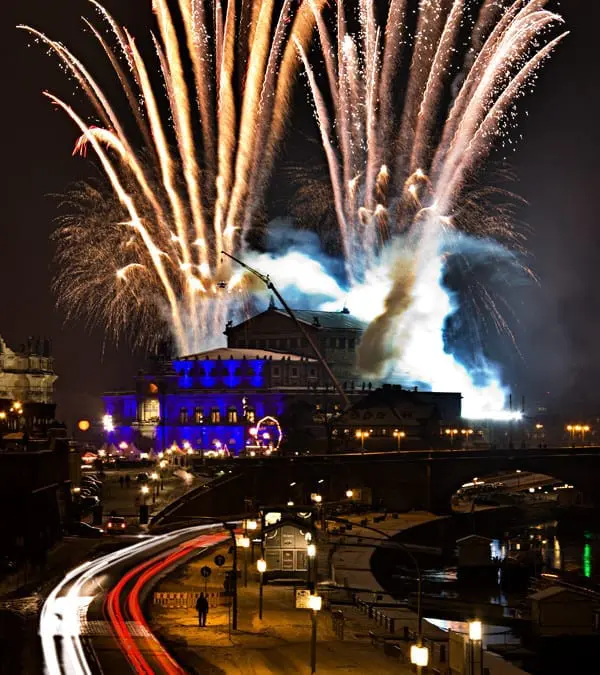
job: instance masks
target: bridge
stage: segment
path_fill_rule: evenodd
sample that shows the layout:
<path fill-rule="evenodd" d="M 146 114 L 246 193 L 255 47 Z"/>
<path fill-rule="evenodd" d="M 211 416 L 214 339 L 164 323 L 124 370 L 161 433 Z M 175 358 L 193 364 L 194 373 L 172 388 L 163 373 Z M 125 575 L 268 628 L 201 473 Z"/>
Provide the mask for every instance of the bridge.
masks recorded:
<path fill-rule="evenodd" d="M 441 514 L 450 512 L 451 497 L 457 489 L 474 478 L 518 470 L 549 475 L 572 485 L 582 493 L 586 504 L 600 505 L 600 447 L 559 447 L 544 449 L 523 449 L 410 451 L 321 455 L 307 455 L 258 458 L 206 460 L 207 466 L 224 474 L 209 487 L 201 486 L 167 508 L 159 520 L 164 524 L 205 516 L 216 516 L 244 512 L 245 500 L 251 499 L 256 503 L 309 503 L 311 493 L 318 492 L 326 502 L 344 501 L 348 488 L 370 490 L 374 504 L 383 503 L 391 510 L 425 509 Z M 200 461 L 196 469 L 202 470 Z"/>

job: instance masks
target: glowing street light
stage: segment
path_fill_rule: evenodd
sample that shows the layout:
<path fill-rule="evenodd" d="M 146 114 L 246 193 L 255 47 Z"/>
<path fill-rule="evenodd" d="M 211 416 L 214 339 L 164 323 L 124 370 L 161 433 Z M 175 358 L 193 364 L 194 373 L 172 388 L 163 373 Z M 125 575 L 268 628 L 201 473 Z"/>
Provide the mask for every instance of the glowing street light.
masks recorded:
<path fill-rule="evenodd" d="M 348 489 L 345 494 L 348 499 L 352 499 L 353 497 L 353 490 L 349 489 Z"/>
<path fill-rule="evenodd" d="M 312 495 L 312 499 L 316 504 L 320 504 L 322 501 L 322 496 L 319 494 L 314 494 Z"/>
<path fill-rule="evenodd" d="M 469 439 L 470 437 L 474 432 L 472 428 L 469 428 L 465 429 L 461 429 L 460 432 L 462 435 L 466 437 L 466 447 L 468 447 L 469 443 Z"/>
<path fill-rule="evenodd" d="M 449 436 L 450 436 L 452 445 L 454 444 L 454 438 L 459 432 L 459 430 L 455 428 L 446 428 L 445 430 L 445 434 Z"/>
<path fill-rule="evenodd" d="M 469 631 L 469 639 L 473 641 L 478 641 L 482 639 L 482 622 L 478 620 L 473 620 L 468 623 Z"/>
<path fill-rule="evenodd" d="M 365 439 L 369 437 L 370 436 L 370 432 L 365 430 L 365 431 L 358 429 L 355 433 L 355 437 L 361 441 L 361 447 L 364 451 L 365 445 Z"/>
<path fill-rule="evenodd" d="M 482 622 L 478 620 L 468 621 L 469 649 L 470 647 L 470 671 L 472 675 L 475 675 L 475 650 L 478 645 L 479 647 L 479 660 L 480 672 L 483 672 L 483 646 L 482 637 L 483 633 L 482 626 Z"/>
<path fill-rule="evenodd" d="M 263 576 L 267 568 L 266 560 L 262 559 L 257 560 L 257 569 L 260 575 L 259 596 L 259 619 L 262 620 L 263 612 L 263 587 L 264 585 L 263 580 Z"/>
<path fill-rule="evenodd" d="M 429 649 L 421 644 L 411 645 L 410 652 L 410 657 L 411 663 L 417 667 L 417 673 L 421 673 L 423 668 L 428 666 L 429 660 Z"/>
<path fill-rule="evenodd" d="M 403 431 L 396 429 L 395 429 L 392 435 L 396 438 L 397 442 L 397 450 L 400 450 L 401 444 L 401 440 L 406 437 L 406 433 Z"/>
<path fill-rule="evenodd" d="M 310 559 L 315 558 L 317 552 L 316 545 L 310 542 L 307 546 L 307 554 Z"/>
<path fill-rule="evenodd" d="M 322 600 L 321 596 L 315 595 L 311 595 L 309 598 L 309 607 L 311 611 L 311 621 L 312 625 L 311 638 L 311 673 L 316 673 L 316 655 L 317 633 L 317 613 L 321 610 L 322 604 Z"/>
<path fill-rule="evenodd" d="M 145 485 L 141 487 L 141 492 L 143 495 L 147 495 L 149 492 L 149 487 L 146 485 Z"/>

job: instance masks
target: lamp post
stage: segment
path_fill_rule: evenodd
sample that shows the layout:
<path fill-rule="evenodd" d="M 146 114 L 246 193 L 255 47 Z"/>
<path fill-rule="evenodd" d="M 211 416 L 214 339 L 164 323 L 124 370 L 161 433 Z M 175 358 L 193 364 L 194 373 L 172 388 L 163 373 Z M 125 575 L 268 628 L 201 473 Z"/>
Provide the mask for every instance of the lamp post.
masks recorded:
<path fill-rule="evenodd" d="M 574 435 L 575 429 L 574 425 L 569 424 L 569 425 L 566 426 L 566 430 L 569 432 L 571 441 L 571 445 L 574 445 Z"/>
<path fill-rule="evenodd" d="M 250 546 L 250 539 L 246 536 L 241 536 L 237 541 L 239 547 L 243 549 L 244 553 L 244 587 L 247 587 L 248 575 L 248 560 L 247 551 Z"/>
<path fill-rule="evenodd" d="M 321 608 L 322 604 L 322 598 L 314 593 L 309 599 L 309 606 L 311 610 L 311 617 L 312 627 L 311 634 L 311 674 L 316 673 L 316 656 L 317 634 L 317 615 Z"/>
<path fill-rule="evenodd" d="M 445 434 L 449 436 L 450 435 L 452 447 L 454 444 L 454 438 L 458 433 L 458 429 L 454 428 L 446 428 L 445 430 Z"/>
<path fill-rule="evenodd" d="M 469 429 L 461 429 L 460 433 L 466 437 L 466 443 L 465 447 L 469 447 L 469 438 L 473 433 L 473 429 L 471 428 L 467 428 Z"/>
<path fill-rule="evenodd" d="M 397 429 L 395 429 L 393 433 L 393 435 L 396 439 L 397 443 L 397 450 L 399 451 L 401 447 L 401 440 L 406 437 L 406 433 Z"/>
<path fill-rule="evenodd" d="M 259 583 L 259 619 L 262 620 L 263 614 L 263 590 L 264 580 L 263 575 L 267 568 L 267 562 L 262 558 L 257 561 L 257 568 L 260 576 Z"/>
<path fill-rule="evenodd" d="M 352 499 L 354 494 L 353 491 L 354 490 L 348 489 L 345 493 L 346 498 L 351 499 Z"/>
<path fill-rule="evenodd" d="M 475 654 L 477 643 L 479 646 L 479 666 L 480 675 L 483 675 L 483 656 L 482 625 L 481 621 L 477 620 L 473 620 L 468 623 L 469 630 L 470 664 L 470 675 L 476 675 L 475 660 Z"/>
<path fill-rule="evenodd" d="M 582 425 L 581 429 L 582 437 L 582 445 L 585 445 L 585 434 L 589 432 L 590 430 L 590 426 L 588 425 Z"/>
<path fill-rule="evenodd" d="M 369 437 L 370 436 L 370 432 L 361 430 L 357 430 L 355 434 L 355 437 L 361 441 L 361 448 L 364 452 L 365 446 L 365 439 Z"/>
<path fill-rule="evenodd" d="M 429 660 L 429 649 L 425 646 L 422 645 L 420 640 L 419 643 L 415 645 L 411 645 L 410 651 L 410 655 L 411 663 L 416 666 L 418 675 L 422 674 L 422 668 L 427 667 Z"/>

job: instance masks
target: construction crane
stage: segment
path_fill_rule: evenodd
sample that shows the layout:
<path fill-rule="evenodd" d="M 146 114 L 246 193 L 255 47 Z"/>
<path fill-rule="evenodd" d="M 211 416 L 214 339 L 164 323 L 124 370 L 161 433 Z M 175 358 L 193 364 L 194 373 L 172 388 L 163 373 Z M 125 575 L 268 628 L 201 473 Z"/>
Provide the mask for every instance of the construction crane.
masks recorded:
<path fill-rule="evenodd" d="M 343 400 L 346 407 L 350 407 L 350 400 L 333 372 L 321 353 L 317 345 L 308 332 L 289 306 L 281 294 L 270 279 L 269 275 L 265 275 L 234 256 L 225 251 L 221 251 L 221 253 L 237 263 L 263 282 L 269 290 L 271 290 L 294 322 L 312 349 L 317 359 L 323 367 L 331 380 L 335 388 Z"/>

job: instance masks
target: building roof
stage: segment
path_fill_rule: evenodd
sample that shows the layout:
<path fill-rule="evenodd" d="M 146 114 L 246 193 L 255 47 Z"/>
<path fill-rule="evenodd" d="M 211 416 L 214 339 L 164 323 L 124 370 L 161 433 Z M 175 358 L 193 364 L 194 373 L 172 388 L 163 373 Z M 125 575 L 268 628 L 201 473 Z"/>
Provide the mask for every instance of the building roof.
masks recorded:
<path fill-rule="evenodd" d="M 210 350 L 196 354 L 188 355 L 173 359 L 173 361 L 189 361 L 212 360 L 245 359 L 249 360 L 254 359 L 268 359 L 276 361 L 284 360 L 295 361 L 307 361 L 316 362 L 316 359 L 288 353 L 271 350 L 244 348 L 230 348 L 224 347 Z"/>
<path fill-rule="evenodd" d="M 475 534 L 471 534 L 457 540 L 456 544 L 462 544 L 473 541 L 474 542 L 478 541 L 484 543 L 490 544 L 492 541 L 492 539 L 479 535 Z"/>
<path fill-rule="evenodd" d="M 306 323 L 317 326 L 317 322 L 320 327 L 328 329 L 349 329 L 363 332 L 366 328 L 366 324 L 351 314 L 343 311 L 333 312 L 310 310 L 294 310 L 293 311 L 297 318 Z M 282 314 L 288 315 L 282 310 L 275 310 Z"/>
<path fill-rule="evenodd" d="M 295 316 L 303 323 L 314 327 L 328 329 L 340 329 L 360 331 L 362 333 L 366 328 L 366 324 L 354 316 L 350 314 L 347 310 L 334 312 L 300 309 L 292 309 Z M 259 317 L 267 316 L 270 314 L 278 314 L 285 317 L 291 321 L 291 318 L 285 310 L 272 306 L 263 312 L 237 324 L 234 328 L 237 328 Z"/>

